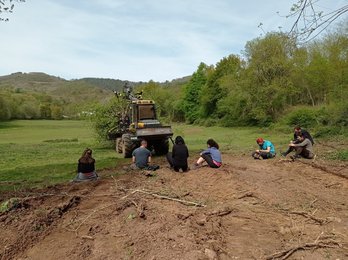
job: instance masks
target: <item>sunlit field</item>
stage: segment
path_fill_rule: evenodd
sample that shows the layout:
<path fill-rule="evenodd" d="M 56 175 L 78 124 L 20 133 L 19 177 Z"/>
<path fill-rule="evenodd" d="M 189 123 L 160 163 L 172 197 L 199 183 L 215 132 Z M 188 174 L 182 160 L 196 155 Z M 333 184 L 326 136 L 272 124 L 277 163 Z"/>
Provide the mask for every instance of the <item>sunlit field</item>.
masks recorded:
<path fill-rule="evenodd" d="M 0 123 L 0 148 L 1 152 L 0 171 L 0 190 L 13 190 L 31 187 L 40 187 L 71 180 L 75 176 L 77 161 L 84 149 L 89 146 L 93 151 L 97 169 L 116 167 L 120 163 L 126 163 L 128 159 L 122 159 L 120 155 L 115 153 L 114 149 L 102 145 L 97 142 L 91 125 L 87 121 L 19 120 Z M 291 128 L 288 135 L 255 128 L 239 128 L 205 127 L 181 124 L 173 125 L 174 137 L 178 135 L 183 136 L 190 151 L 191 158 L 198 156 L 199 151 L 206 148 L 206 139 L 213 138 L 220 144 L 222 152 L 237 154 L 247 154 L 256 148 L 255 139 L 260 136 L 270 140 L 279 148 L 286 148 L 286 144 L 291 137 Z"/>

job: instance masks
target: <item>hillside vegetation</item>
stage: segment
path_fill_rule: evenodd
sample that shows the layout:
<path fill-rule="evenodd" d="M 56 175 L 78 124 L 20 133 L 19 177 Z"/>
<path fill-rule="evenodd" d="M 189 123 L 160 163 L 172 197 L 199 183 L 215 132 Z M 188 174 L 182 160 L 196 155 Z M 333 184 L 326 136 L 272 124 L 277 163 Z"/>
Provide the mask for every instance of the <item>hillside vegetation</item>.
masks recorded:
<path fill-rule="evenodd" d="M 19 119 L 47 119 L 82 118 L 87 115 L 93 114 L 95 107 L 104 104 L 113 97 L 113 90 L 121 91 L 126 81 L 115 79 L 86 78 L 73 80 L 67 80 L 42 73 L 37 72 L 31 73 L 23 73 L 19 72 L 0 77 L 0 120 Z M 141 82 L 129 82 L 135 87 L 145 83 Z M 163 83 L 163 85 L 174 85 L 174 81 Z"/>
<path fill-rule="evenodd" d="M 143 90 L 143 97 L 154 99 L 157 104 L 159 114 L 162 120 L 192 123 L 208 126 L 216 125 L 225 126 L 274 126 L 279 128 L 292 126 L 298 124 L 308 128 L 318 128 L 317 136 L 347 134 L 348 118 L 348 40 L 348 21 L 337 26 L 335 30 L 314 42 L 300 45 L 295 39 L 284 33 L 272 32 L 247 42 L 242 56 L 232 54 L 224 57 L 214 65 L 199 64 L 197 70 L 190 76 L 162 83 L 152 81 L 146 82 L 129 82 L 138 90 Z M 96 119 L 107 116 L 114 118 L 115 114 L 104 111 L 114 111 L 116 101 L 111 90 L 120 90 L 125 82 L 121 80 L 88 78 L 76 80 L 66 80 L 41 73 L 16 73 L 9 76 L 0 77 L 0 120 L 43 118 L 60 119 L 64 117 L 77 118 L 97 113 Z"/>
<path fill-rule="evenodd" d="M 243 57 L 233 54 L 223 58 L 214 65 L 200 64 L 187 83 L 168 86 L 151 81 L 138 87 L 144 91 L 144 97 L 155 100 L 162 120 L 167 120 L 207 126 L 252 126 L 271 127 L 288 132 L 291 127 L 298 125 L 315 130 L 315 137 L 344 135 L 348 136 L 348 36 L 348 22 L 337 27 L 335 31 L 314 42 L 301 46 L 295 39 L 284 33 L 274 32 L 252 40 L 246 43 Z M 109 130 L 115 124 L 114 120 L 106 120 L 106 111 L 117 111 L 117 102 L 112 100 L 97 111 L 97 119 L 108 123 Z"/>

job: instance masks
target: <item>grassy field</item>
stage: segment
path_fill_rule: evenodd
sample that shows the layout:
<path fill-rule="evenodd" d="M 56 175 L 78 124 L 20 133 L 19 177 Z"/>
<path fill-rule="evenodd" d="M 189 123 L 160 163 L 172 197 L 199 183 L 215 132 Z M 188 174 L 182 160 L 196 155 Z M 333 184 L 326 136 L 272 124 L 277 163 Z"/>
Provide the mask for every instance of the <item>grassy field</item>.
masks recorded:
<path fill-rule="evenodd" d="M 13 121 L 0 123 L 0 148 L 1 152 L 0 171 L 0 190 L 16 190 L 31 187 L 40 187 L 70 180 L 74 177 L 76 170 L 76 163 L 82 152 L 87 147 L 93 148 L 97 169 L 115 167 L 118 163 L 126 161 L 121 156 L 115 153 L 113 149 L 104 147 L 95 141 L 93 130 L 88 122 L 82 121 L 24 120 Z M 285 146 L 289 137 L 264 131 L 254 128 L 236 128 L 206 127 L 182 125 L 178 124 L 173 126 L 175 136 L 180 134 L 184 137 L 193 157 L 200 150 L 206 148 L 206 140 L 213 137 L 220 145 L 222 151 L 234 153 L 244 153 L 249 152 L 256 147 L 254 140 L 260 135 L 277 143 Z"/>
<path fill-rule="evenodd" d="M 29 187 L 41 187 L 73 179 L 76 173 L 77 161 L 83 151 L 87 147 L 91 148 L 94 152 L 97 170 L 114 167 L 121 163 L 131 161 L 128 159 L 124 159 L 111 148 L 105 147 L 96 142 L 93 130 L 88 122 L 84 121 L 23 120 L 0 123 L 0 148 L 1 152 L 0 169 L 0 190 L 12 190 L 25 189 Z M 248 156 L 252 150 L 256 149 L 255 138 L 260 137 L 270 140 L 274 143 L 278 153 L 285 150 L 291 137 L 291 128 L 287 134 L 274 130 L 255 128 L 238 128 L 206 127 L 191 125 L 177 124 L 173 125 L 174 137 L 178 135 L 183 136 L 189 148 L 191 159 L 197 157 L 200 150 L 205 149 L 207 139 L 212 138 L 219 143 L 221 151 L 236 154 L 244 154 Z"/>
<path fill-rule="evenodd" d="M 114 167 L 118 162 L 114 150 L 102 147 L 96 143 L 93 135 L 93 131 L 87 123 L 83 121 L 24 120 L 0 122 L 0 148 L 1 152 L 0 171 L 0 190 L 19 189 L 23 188 L 49 185 L 59 182 L 66 181 L 73 178 L 76 172 L 77 161 L 85 148 L 89 147 L 93 149 L 98 169 L 106 167 Z"/>

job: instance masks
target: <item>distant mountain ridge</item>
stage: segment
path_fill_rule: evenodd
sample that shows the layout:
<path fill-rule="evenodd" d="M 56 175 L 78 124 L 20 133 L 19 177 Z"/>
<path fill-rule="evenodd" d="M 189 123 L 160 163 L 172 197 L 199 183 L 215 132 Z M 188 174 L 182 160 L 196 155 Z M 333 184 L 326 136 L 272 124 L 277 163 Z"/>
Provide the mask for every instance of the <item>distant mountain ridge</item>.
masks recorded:
<path fill-rule="evenodd" d="M 67 80 L 63 78 L 58 77 L 46 74 L 42 72 L 33 72 L 27 73 L 18 72 L 8 75 L 0 76 L 0 89 L 5 87 L 9 88 L 20 88 L 37 91 L 44 91 L 46 86 L 47 89 L 52 88 L 58 88 L 63 85 L 67 84 L 72 83 L 72 85 L 84 85 L 87 87 L 95 87 L 107 90 L 115 90 L 120 91 L 126 82 L 131 85 L 135 87 L 139 85 L 146 84 L 146 82 L 134 82 L 126 80 L 115 79 L 105 78 L 94 78 L 90 77 L 78 79 Z M 189 76 L 180 78 L 169 81 L 161 82 L 156 82 L 163 86 L 182 85 L 188 82 L 191 77 Z"/>

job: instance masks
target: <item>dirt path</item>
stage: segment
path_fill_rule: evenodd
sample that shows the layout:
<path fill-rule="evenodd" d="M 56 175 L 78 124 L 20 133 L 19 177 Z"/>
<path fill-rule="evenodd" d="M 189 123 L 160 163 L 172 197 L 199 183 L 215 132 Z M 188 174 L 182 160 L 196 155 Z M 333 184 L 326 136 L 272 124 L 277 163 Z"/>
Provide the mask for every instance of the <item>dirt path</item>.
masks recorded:
<path fill-rule="evenodd" d="M 316 163 L 320 168 L 298 162 L 291 162 L 277 159 L 260 161 L 223 154 L 224 164 L 220 169 L 212 169 L 205 167 L 183 174 L 176 173 L 165 167 L 165 162 L 160 158 L 156 158 L 162 167 L 156 172 L 156 176 L 147 177 L 139 172 L 124 172 L 122 168 L 101 172 L 103 179 L 90 183 L 58 185 L 29 195 L 16 209 L 0 215 L 1 236 L 0 241 L 0 259 L 198 259 L 348 259 L 348 170 L 342 166 L 325 166 L 320 162 Z"/>

